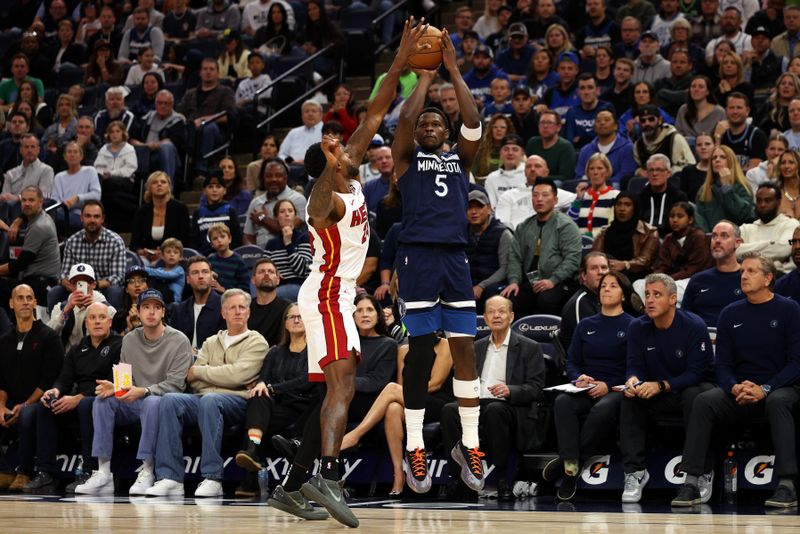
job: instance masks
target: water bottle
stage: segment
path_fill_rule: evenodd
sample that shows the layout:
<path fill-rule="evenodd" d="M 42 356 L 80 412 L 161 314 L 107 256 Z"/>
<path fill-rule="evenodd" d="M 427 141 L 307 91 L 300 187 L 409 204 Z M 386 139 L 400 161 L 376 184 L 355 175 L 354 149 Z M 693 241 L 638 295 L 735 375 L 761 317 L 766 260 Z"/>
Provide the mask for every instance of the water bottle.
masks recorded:
<path fill-rule="evenodd" d="M 260 493 L 262 497 L 270 495 L 269 494 L 268 474 L 266 468 L 263 468 L 258 471 L 258 482 Z"/>
<path fill-rule="evenodd" d="M 82 455 L 79 455 L 73 471 L 76 480 L 80 480 L 83 476 L 84 472 L 83 467 L 83 462 Z"/>
<path fill-rule="evenodd" d="M 737 464 L 733 450 L 729 450 L 723 466 L 724 478 L 724 491 L 726 502 L 731 502 L 735 501 L 737 493 Z"/>

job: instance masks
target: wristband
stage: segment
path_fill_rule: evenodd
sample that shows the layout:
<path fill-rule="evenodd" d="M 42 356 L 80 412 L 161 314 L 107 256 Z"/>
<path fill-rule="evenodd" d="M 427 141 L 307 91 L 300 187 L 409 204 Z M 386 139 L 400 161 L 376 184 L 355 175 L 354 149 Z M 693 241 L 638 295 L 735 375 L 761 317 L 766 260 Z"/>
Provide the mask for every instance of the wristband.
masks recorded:
<path fill-rule="evenodd" d="M 480 141 L 482 134 L 482 127 L 480 124 L 475 128 L 470 128 L 463 124 L 461 125 L 460 132 L 461 136 L 465 139 L 469 141 Z"/>

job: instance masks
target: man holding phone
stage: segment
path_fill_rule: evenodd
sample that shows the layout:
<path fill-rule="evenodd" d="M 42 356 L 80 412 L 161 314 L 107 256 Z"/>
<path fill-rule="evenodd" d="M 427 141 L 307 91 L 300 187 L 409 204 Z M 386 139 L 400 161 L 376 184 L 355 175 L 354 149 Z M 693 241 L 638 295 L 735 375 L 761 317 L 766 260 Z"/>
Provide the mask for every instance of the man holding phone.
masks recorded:
<path fill-rule="evenodd" d="M 103 294 L 95 290 L 97 286 L 94 269 L 91 265 L 83 263 L 77 263 L 70 268 L 68 279 L 75 288 L 66 300 L 56 305 L 53 309 L 48 326 L 61 336 L 62 341 L 67 351 L 80 344 L 84 336 L 84 322 L 86 317 L 88 306 L 95 302 L 107 303 Z M 109 307 L 109 314 L 112 319 L 115 312 L 113 307 Z"/>

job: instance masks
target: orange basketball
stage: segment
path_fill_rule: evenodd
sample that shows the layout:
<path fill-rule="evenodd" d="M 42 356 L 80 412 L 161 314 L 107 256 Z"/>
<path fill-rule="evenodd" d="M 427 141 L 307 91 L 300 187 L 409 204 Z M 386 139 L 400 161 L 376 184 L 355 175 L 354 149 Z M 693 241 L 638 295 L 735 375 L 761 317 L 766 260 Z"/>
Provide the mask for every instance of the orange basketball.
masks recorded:
<path fill-rule="evenodd" d="M 443 32 L 433 26 L 429 26 L 424 34 L 418 39 L 418 51 L 413 54 L 409 57 L 408 64 L 413 68 L 432 70 L 437 69 L 443 61 L 440 38 Z"/>

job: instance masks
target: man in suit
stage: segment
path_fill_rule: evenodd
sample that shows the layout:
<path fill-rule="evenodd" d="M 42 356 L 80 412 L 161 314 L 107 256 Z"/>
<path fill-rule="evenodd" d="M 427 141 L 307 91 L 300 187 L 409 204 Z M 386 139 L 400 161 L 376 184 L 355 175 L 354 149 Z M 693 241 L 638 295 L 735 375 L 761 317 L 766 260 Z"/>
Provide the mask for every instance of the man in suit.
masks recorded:
<path fill-rule="evenodd" d="M 507 478 L 507 459 L 512 446 L 521 451 L 531 448 L 536 433 L 537 405 L 533 402 L 541 397 L 544 384 L 545 367 L 541 349 L 537 343 L 512 331 L 511 327 L 514 317 L 511 301 L 504 297 L 494 295 L 485 304 L 484 318 L 492 334 L 475 342 L 476 363 L 480 381 L 480 400 L 481 406 L 479 428 L 482 434 L 481 441 L 499 474 L 497 487 L 499 500 L 513 500 L 513 494 Z M 441 416 L 442 434 L 444 450 L 450 450 L 456 443 L 461 435 L 457 402 L 444 405 Z M 458 463 L 448 462 L 451 480 L 459 480 Z"/>

